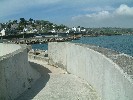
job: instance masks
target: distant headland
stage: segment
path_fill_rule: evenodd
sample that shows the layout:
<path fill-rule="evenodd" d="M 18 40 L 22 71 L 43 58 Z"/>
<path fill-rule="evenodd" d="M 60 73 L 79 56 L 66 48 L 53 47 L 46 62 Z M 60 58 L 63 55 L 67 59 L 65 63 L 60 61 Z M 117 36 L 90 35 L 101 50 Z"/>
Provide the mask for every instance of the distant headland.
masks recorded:
<path fill-rule="evenodd" d="M 12 40 L 16 42 L 16 40 L 20 39 L 27 42 L 27 41 L 32 40 L 28 38 L 34 38 L 38 41 L 34 41 L 34 43 L 40 41 L 38 38 L 43 38 L 43 43 L 57 41 L 61 42 L 63 41 L 67 41 L 80 38 L 80 37 L 85 36 L 95 36 L 108 35 L 106 36 L 114 35 L 131 34 L 133 34 L 133 28 L 122 28 L 110 27 L 92 28 L 87 28 L 80 26 L 71 27 L 61 24 L 62 25 L 58 25 L 49 21 L 43 20 L 35 20 L 31 18 L 30 17 L 27 21 L 25 18 L 21 18 L 18 20 L 9 20 L 8 22 L 4 23 L 0 23 L 0 38 L 3 39 L 8 39 L 12 41 Z M 25 43 L 24 41 L 23 43 Z M 32 43 L 31 41 L 30 43 Z"/>

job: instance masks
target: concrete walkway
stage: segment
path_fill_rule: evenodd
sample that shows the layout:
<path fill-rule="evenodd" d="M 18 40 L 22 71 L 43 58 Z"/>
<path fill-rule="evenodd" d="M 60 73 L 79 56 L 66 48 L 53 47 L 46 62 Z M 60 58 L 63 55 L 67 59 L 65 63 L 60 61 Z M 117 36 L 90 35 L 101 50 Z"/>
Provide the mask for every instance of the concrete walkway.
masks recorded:
<path fill-rule="evenodd" d="M 37 82 L 30 88 L 26 91 L 19 97 L 15 100 L 99 100 L 96 94 L 96 93 L 89 84 L 85 81 L 79 78 L 78 77 L 71 74 L 66 74 L 68 73 L 60 68 L 57 68 L 49 65 L 45 62 L 33 61 L 34 60 L 30 61 L 31 66 L 35 69 L 41 73 L 41 78 L 37 80 Z"/>

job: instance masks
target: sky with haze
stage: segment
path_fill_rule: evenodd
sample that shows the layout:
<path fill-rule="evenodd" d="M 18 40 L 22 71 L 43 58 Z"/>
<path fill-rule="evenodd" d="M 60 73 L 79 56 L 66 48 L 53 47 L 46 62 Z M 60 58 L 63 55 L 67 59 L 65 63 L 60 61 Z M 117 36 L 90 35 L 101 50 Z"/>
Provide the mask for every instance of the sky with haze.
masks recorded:
<path fill-rule="evenodd" d="M 30 18 L 32 18 L 36 20 L 38 19 L 47 20 L 54 23 L 58 24 L 62 24 L 66 25 L 70 27 L 76 26 L 91 27 L 132 27 L 133 29 L 133 0 L 0 0 L 0 22 L 6 22 L 10 20 L 15 20 L 15 19 L 19 20 L 19 18 L 24 18 L 28 20 Z"/>

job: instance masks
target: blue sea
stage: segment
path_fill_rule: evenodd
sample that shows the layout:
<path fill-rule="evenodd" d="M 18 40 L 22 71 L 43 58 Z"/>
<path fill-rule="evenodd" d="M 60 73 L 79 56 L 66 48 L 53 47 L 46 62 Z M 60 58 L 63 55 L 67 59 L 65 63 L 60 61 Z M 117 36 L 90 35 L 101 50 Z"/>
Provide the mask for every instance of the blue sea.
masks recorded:
<path fill-rule="evenodd" d="M 81 39 L 72 41 L 72 42 L 76 43 L 91 44 L 106 48 L 107 48 L 123 53 L 133 56 L 133 35 L 119 35 L 115 36 L 107 36 L 91 37 L 82 37 Z M 48 45 L 46 44 L 34 44 L 32 45 L 33 49 L 41 49 L 46 50 L 48 49 Z"/>
<path fill-rule="evenodd" d="M 48 50 L 48 44 L 47 43 L 45 44 L 32 44 L 32 49 L 37 49 L 44 50 Z"/>

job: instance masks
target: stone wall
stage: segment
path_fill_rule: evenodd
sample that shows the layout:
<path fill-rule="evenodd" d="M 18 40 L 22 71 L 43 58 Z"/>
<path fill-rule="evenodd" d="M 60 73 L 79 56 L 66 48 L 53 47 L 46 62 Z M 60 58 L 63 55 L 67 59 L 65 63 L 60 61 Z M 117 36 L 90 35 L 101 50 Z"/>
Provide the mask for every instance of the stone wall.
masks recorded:
<path fill-rule="evenodd" d="M 95 88 L 102 100 L 132 100 L 133 96 L 133 89 L 132 70 L 131 62 L 133 62 L 133 59 L 131 59 L 133 57 L 128 57 L 125 55 L 126 57 L 123 57 L 124 55 L 114 51 L 94 46 L 78 44 L 70 43 L 49 43 L 48 46 L 48 52 L 49 60 L 49 64 L 64 68 L 65 69 L 70 73 L 74 74 L 86 80 Z M 126 58 L 130 58 L 130 59 L 130 61 L 126 61 L 129 60 L 129 59 Z M 123 60 L 124 61 L 119 61 L 119 60 Z M 129 66 L 130 64 L 130 67 L 127 66 Z M 131 72 L 130 74 L 128 73 Z"/>
<path fill-rule="evenodd" d="M 21 45 L 9 44 L 0 44 L 3 45 L 7 45 L 8 49 L 2 51 L 2 48 L 1 51 L 2 52 L 10 50 L 11 51 L 6 53 L 2 56 L 0 56 L 0 100 L 13 100 L 19 96 L 21 94 L 27 89 L 29 89 L 34 82 L 40 77 L 40 74 L 35 70 L 31 67 L 28 61 L 28 55 L 27 51 L 28 51 L 26 46 L 25 45 Z M 15 49 L 12 49 L 13 48 Z"/>

